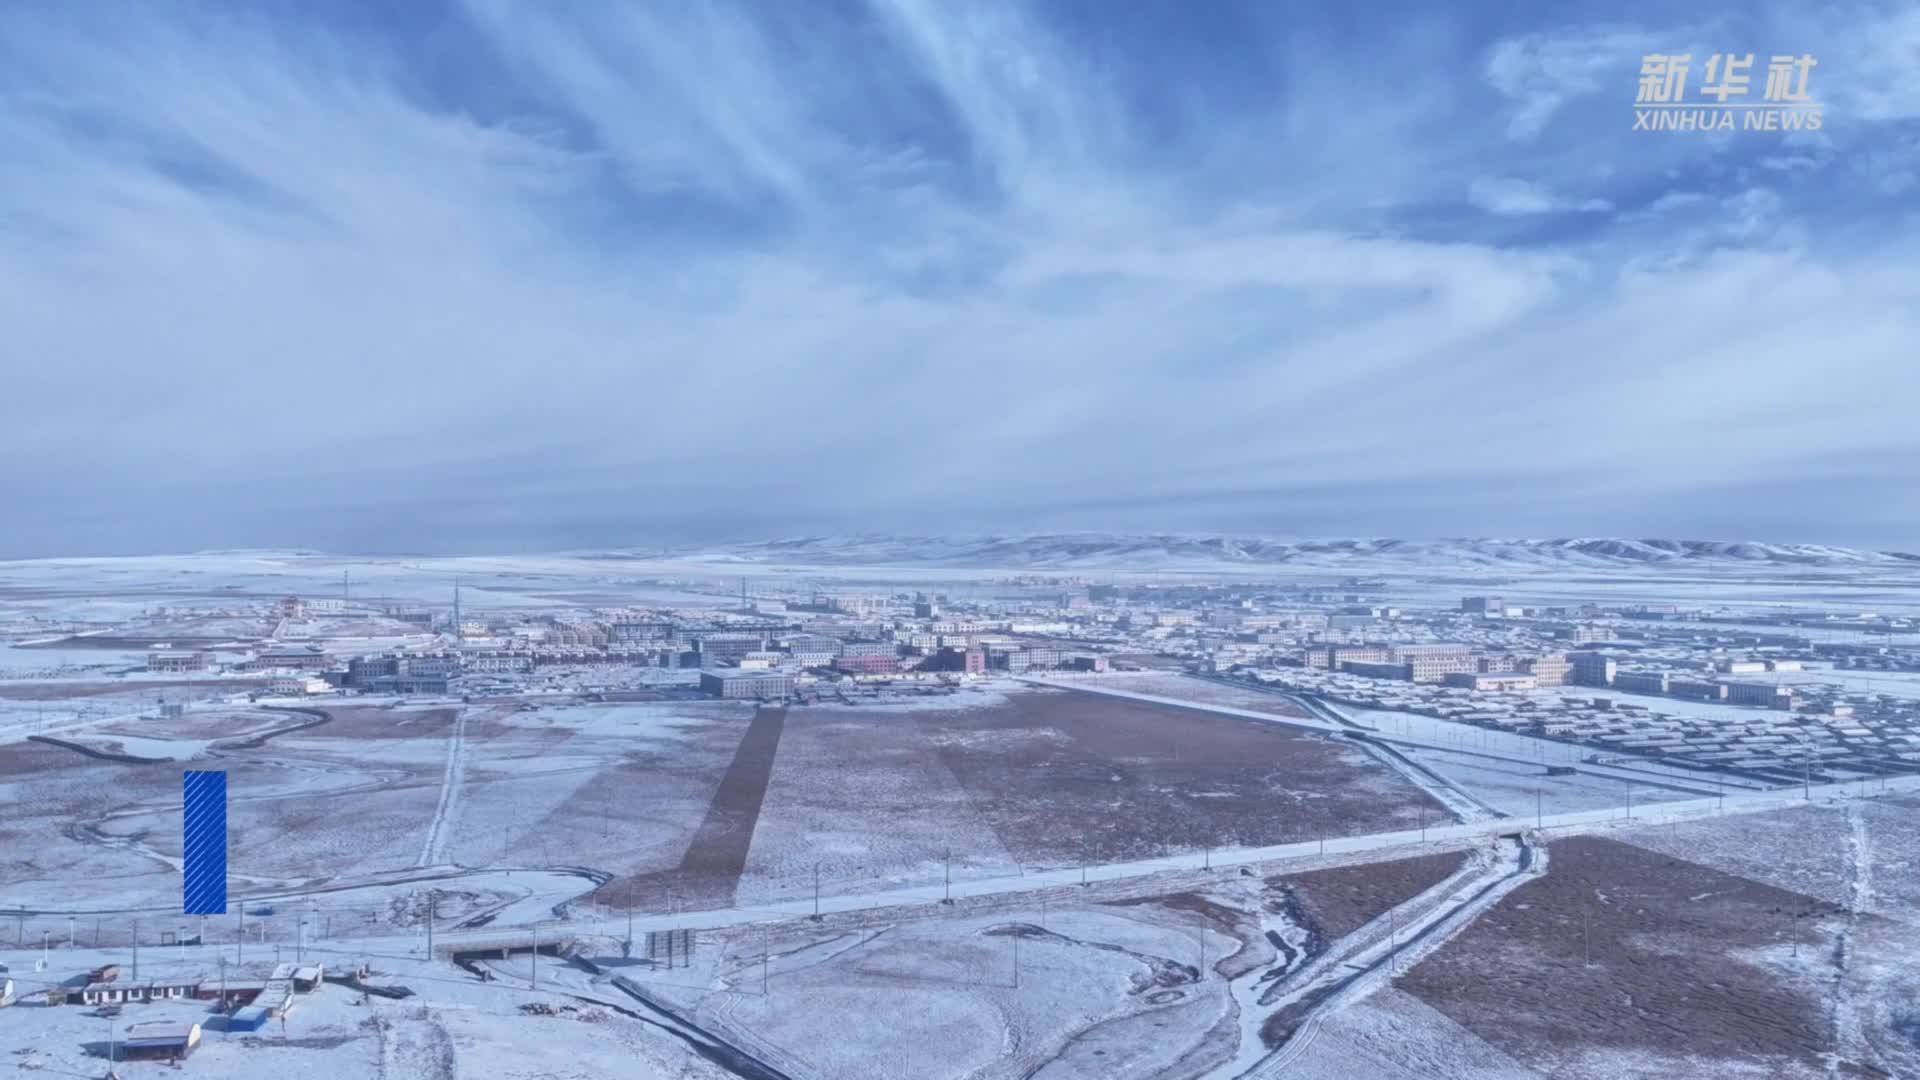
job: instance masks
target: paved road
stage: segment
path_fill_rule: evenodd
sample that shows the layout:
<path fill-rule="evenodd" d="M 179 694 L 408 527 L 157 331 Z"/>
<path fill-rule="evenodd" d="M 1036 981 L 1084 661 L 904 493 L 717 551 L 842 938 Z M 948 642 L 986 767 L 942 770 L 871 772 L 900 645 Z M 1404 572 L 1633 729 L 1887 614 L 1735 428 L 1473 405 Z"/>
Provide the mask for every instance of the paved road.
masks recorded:
<path fill-rule="evenodd" d="M 1528 827 L 1551 833 L 1571 833 L 1779 810 L 1806 803 L 1920 792 L 1920 775 L 1873 782 L 1798 786 L 1763 792 L 1731 792 L 1720 796 L 1446 825 L 1249 848 L 1237 848 L 1101 865 L 953 881 L 950 894 L 954 899 L 1001 896 L 1178 871 L 1291 861 L 1360 862 L 1376 852 L 1440 845 L 1455 847 L 1486 843 Z M 633 931 L 739 926 L 759 921 L 805 917 L 815 912 L 815 900 L 808 896 L 792 900 L 718 909 L 633 914 Z M 819 897 L 818 912 L 827 914 L 935 904 L 950 893 L 940 883 Z M 1338 730 L 1329 722 L 1105 689 L 1099 691 L 1320 731 Z M 565 934 L 623 937 L 629 924 L 625 914 L 599 918 L 578 918 L 548 925 Z M 482 930 L 437 932 L 436 945 L 493 939 L 513 924 L 499 920 Z M 415 935 L 401 933 L 352 939 L 376 950 L 400 950 Z M 541 899 L 558 903 L 572 898 L 555 893 Z M 355 884 L 336 880 L 333 889 L 350 889 Z M 466 875 L 486 874 L 484 870 L 467 870 Z M 590 891 L 593 886 L 584 882 L 579 891 Z"/>
<path fill-rule="evenodd" d="M 1030 872 L 1019 875 L 953 881 L 950 894 L 956 899 L 1002 896 L 1081 884 L 1082 880 L 1111 881 L 1172 871 L 1308 860 L 1324 866 L 1327 856 L 1361 856 L 1380 851 L 1442 845 L 1454 847 L 1488 843 L 1530 827 L 1546 834 L 1588 832 L 1787 809 L 1795 806 L 1877 796 L 1882 786 L 1877 782 L 1869 786 L 1846 783 L 1754 793 L 1656 803 L 1627 809 L 1623 807 L 1542 815 L 1526 818 L 1432 826 L 1423 831 L 1414 829 L 1250 848 L 1241 848 L 1108 864 L 1093 868 Z M 806 917 L 814 912 L 814 900 L 810 898 L 715 910 L 638 914 L 632 919 L 636 932 L 690 927 L 721 928 L 767 920 Z M 819 912 L 829 914 L 938 903 L 947 894 L 942 884 L 935 884 L 820 897 Z M 568 934 L 622 936 L 627 924 L 625 916 L 574 920 L 565 923 Z M 1887 795 L 1920 792 L 1919 776 L 1888 780 L 1885 785 Z M 435 936 L 451 944 L 461 941 L 460 931 Z"/>

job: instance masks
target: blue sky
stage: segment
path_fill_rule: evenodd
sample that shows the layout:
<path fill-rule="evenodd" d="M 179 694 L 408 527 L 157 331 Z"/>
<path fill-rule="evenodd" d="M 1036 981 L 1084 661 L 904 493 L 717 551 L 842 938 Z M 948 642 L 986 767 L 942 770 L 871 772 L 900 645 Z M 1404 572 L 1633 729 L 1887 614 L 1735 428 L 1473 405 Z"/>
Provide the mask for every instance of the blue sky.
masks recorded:
<path fill-rule="evenodd" d="M 1667 535 L 1920 545 L 1920 10 L 1909 4 L 1371 5 L 845 2 L 513 4 L 7 5 L 0 21 L 0 339 L 10 391 L 0 397 L 0 555 L 279 545 L 382 551 L 524 549 L 814 533 L 1102 528 L 1330 535 Z M 1755 100 L 1770 53 L 1813 54 L 1820 132 L 1647 133 L 1631 130 L 1640 57 L 1653 52 L 1723 53 L 1756 53 Z"/>

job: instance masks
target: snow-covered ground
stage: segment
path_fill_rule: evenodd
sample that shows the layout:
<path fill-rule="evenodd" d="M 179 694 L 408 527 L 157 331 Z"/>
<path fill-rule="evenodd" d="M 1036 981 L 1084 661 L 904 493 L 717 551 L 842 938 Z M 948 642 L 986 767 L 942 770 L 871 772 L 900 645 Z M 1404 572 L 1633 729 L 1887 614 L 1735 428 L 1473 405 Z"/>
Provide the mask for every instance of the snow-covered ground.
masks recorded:
<path fill-rule="evenodd" d="M 700 1005 L 699 1019 L 781 1048 L 797 1076 L 843 1080 L 928 1080 L 961 1076 L 1077 1078 L 1097 1066 L 1102 1076 L 1145 1076 L 1178 1060 L 1227 1014 L 1226 986 L 1218 978 L 1199 979 L 1202 929 L 1160 917 L 1150 909 L 1062 903 L 1046 909 L 1021 907 L 852 928 L 828 927 L 810 934 L 786 926 L 763 940 L 748 932 L 733 941 L 706 989 L 675 989 L 670 974 L 662 994 Z M 1215 957 L 1233 947 L 1231 939 L 1208 933 Z"/>
<path fill-rule="evenodd" d="M 0 679 L 22 679 L 67 678 L 90 675 L 102 675 L 144 666 L 144 655 L 132 652 L 119 652 L 112 650 L 63 647 L 23 647 L 17 644 L 0 644 Z"/>
<path fill-rule="evenodd" d="M 111 1018 L 85 1006 L 47 1007 L 29 999 L 0 1012 L 0 1043 L 22 1075 L 95 1077 L 106 1072 L 108 1047 L 124 1037 L 128 1023 L 158 1021 L 202 1024 L 202 1043 L 185 1068 L 195 1075 L 218 1077 L 274 1076 L 297 1080 L 339 1080 L 364 1077 L 385 1080 L 521 1080 L 532 1075 L 633 1076 L 656 1080 L 718 1080 L 729 1075 L 671 1037 L 622 1013 L 622 995 L 603 986 L 566 987 L 549 983 L 538 991 L 506 981 L 480 982 L 445 961 L 312 949 L 303 957 L 338 971 L 367 961 L 378 973 L 371 984 L 409 987 L 415 996 L 399 1001 L 363 996 L 337 984 L 300 996 L 289 1016 L 251 1033 L 223 1031 L 221 1018 L 203 1002 L 129 1004 Z M 233 950 L 151 947 L 140 952 L 141 979 L 186 976 L 218 982 L 224 952 L 229 978 L 263 978 L 274 964 L 267 953 L 237 961 Z M 27 953 L 0 951 L 24 994 L 54 982 L 71 983 L 100 963 L 121 963 L 124 980 L 131 980 L 129 950 L 56 949 L 47 971 L 35 971 Z M 117 1069 L 126 1078 L 177 1075 L 164 1063 L 118 1061 Z M 567 1072 L 554 1072 L 554 1047 L 563 1046 Z"/>
<path fill-rule="evenodd" d="M 837 893 L 914 885 L 938 885 L 950 869 L 960 878 L 1019 875 L 1021 867 L 978 813 L 964 788 L 934 750 L 906 723 L 887 753 L 851 754 L 864 729 L 835 723 L 836 711 L 790 709 L 737 896 L 746 906 L 812 895 L 817 870 L 825 891 Z M 975 695 L 956 695 L 955 702 Z"/>

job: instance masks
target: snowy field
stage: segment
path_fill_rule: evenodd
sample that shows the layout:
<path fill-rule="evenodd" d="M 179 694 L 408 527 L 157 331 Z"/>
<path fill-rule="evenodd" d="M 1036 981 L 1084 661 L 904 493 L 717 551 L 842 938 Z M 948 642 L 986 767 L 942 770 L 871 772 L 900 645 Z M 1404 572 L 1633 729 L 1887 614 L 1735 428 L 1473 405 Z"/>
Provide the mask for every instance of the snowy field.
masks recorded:
<path fill-rule="evenodd" d="M 0 643 L 0 680 L 29 680 L 94 676 L 144 667 L 144 655 L 131 651 L 121 652 L 97 649 L 50 647 L 24 647 L 20 645 Z"/>
<path fill-rule="evenodd" d="M 1412 755 L 1415 761 L 1468 791 L 1497 810 L 1524 823 L 1540 812 L 1548 815 L 1690 798 L 1683 792 L 1642 784 L 1638 785 L 1585 774 L 1549 776 L 1540 769 L 1472 755 L 1442 751 L 1420 751 Z"/>
<path fill-rule="evenodd" d="M 349 574 L 353 596 L 414 603 L 446 603 L 456 578 L 486 607 L 508 609 L 626 604 L 725 607 L 742 577 L 764 585 L 800 576 L 813 583 L 872 589 L 903 586 L 983 594 L 1024 560 L 1046 553 L 1013 542 L 1003 547 L 1004 560 L 939 566 L 942 544 L 923 540 L 880 545 L 820 540 L 783 558 L 763 551 L 658 553 L 560 553 L 545 555 L 396 558 L 339 557 L 312 553 L 252 551 L 142 557 L 0 561 L 0 599 L 19 611 L 43 619 L 106 623 L 130 620 L 155 605 L 215 599 L 342 595 Z M 1823 566 L 1730 557 L 1648 563 L 1602 558 L 1551 559 L 1507 541 L 1444 541 L 1398 547 L 1390 556 L 1308 552 L 1283 562 L 1236 561 L 1215 556 L 1170 554 L 1157 560 L 1142 544 L 1127 544 L 1125 557 L 1079 567 L 1113 581 L 1297 581 L 1316 585 L 1353 573 L 1378 577 L 1381 602 L 1453 605 L 1463 593 L 1496 592 L 1520 604 L 1667 602 L 1759 612 L 1784 606 L 1839 615 L 1920 613 L 1919 573 L 1913 563 L 1818 550 Z"/>
<path fill-rule="evenodd" d="M 1278 1077 L 1920 1076 L 1920 806 L 1823 794 L 1791 809 L 1677 822 L 1679 793 L 1600 774 L 1546 775 L 1577 752 L 1562 744 L 1390 711 L 1345 710 L 1403 743 L 1399 765 L 1273 694 L 1166 673 L 1083 680 L 1191 703 L 1190 707 L 1001 683 L 959 694 L 780 709 L 728 702 L 583 703 L 578 687 L 606 673 L 566 672 L 538 703 L 347 699 L 248 702 L 257 681 L 136 674 L 149 640 L 255 639 L 276 629 L 266 607 L 281 596 L 331 597 L 350 573 L 355 596 L 400 607 L 446 606 L 457 574 L 469 610 L 533 615 L 596 606 L 671 604 L 692 612 L 740 607 L 739 586 L 798 593 L 791 567 L 747 554 L 384 559 L 242 552 L 161 558 L 0 563 L 0 963 L 26 1000 L 0 1012 L 0 1044 L 25 1074 L 99 1076 L 116 1024 L 165 1017 L 214 1023 L 190 1070 L 209 1076 L 509 1078 L 785 1076 L 791 1080 L 1153 1080 Z M 1112 582 L 1331 581 L 1346 573 L 1384 576 L 1383 602 L 1455 604 L 1463 592 L 1500 592 L 1513 603 L 1671 601 L 1760 615 L 1782 604 L 1837 613 L 1920 611 L 1904 565 L 1533 566 L 1437 545 L 1429 558 L 1230 565 L 1182 555 L 1096 574 Z M 396 1002 L 329 985 L 267 1031 L 227 1034 L 203 1005 L 129 1006 L 119 1018 L 33 999 L 109 960 L 126 964 L 138 939 L 142 973 L 262 974 L 278 956 L 369 966 L 416 996 Z M 232 912 L 208 921 L 179 916 L 180 770 L 229 772 Z M 828 562 L 806 572 L 806 588 L 892 593 L 906 587 L 1029 601 L 1035 592 L 989 567 Z M 428 641 L 371 610 L 279 628 L 343 654 Z M 1818 670 L 1775 677 L 1920 698 L 1920 674 Z M 1642 697 L 1660 712 L 1747 720 L 1756 710 Z M 1516 833 L 1538 815 L 1556 838 L 1523 870 Z M 1593 908 L 1599 960 L 1570 963 L 1582 906 Z M 526 954 L 533 938 L 579 937 L 577 958 Z M 685 930 L 676 964 L 656 959 L 667 930 Z M 93 632 L 107 647 L 25 645 Z M 516 952 L 450 960 L 480 942 Z M 161 699 L 188 705 L 183 718 L 157 719 Z"/>
<path fill-rule="evenodd" d="M 988 1078 L 1092 1076 L 1146 1077 L 1188 1055 L 1230 1011 L 1224 982 L 1200 977 L 1202 934 L 1215 959 L 1240 947 L 1238 942 L 1187 917 L 1157 909 L 1064 903 L 1054 906 L 859 927 L 779 930 L 758 941 L 751 934 L 731 943 L 709 989 L 673 995 L 699 1007 L 702 1020 L 785 1050 L 798 1075 L 853 1080 L 928 1080 L 965 1076 Z M 763 980 L 762 953 L 771 957 Z"/>
<path fill-rule="evenodd" d="M 1254 721 L 1078 693 L 1030 690 L 966 708 L 790 708 L 740 888 L 741 903 L 790 899 L 811 892 L 817 867 L 823 892 L 834 893 L 984 877 L 1010 877 L 1044 868 L 1071 867 L 1403 827 L 1445 817 L 1419 788 L 1345 743 Z"/>
<path fill-rule="evenodd" d="M 223 768 L 228 776 L 231 888 L 247 896 L 308 894 L 341 925 L 402 922 L 391 883 L 397 878 L 435 879 L 452 891 L 502 893 L 465 879 L 480 868 L 582 867 L 607 877 L 678 861 L 730 756 L 748 708 L 729 704 L 691 702 L 673 705 L 586 705 L 563 708 L 327 706 L 328 722 L 315 725 L 309 715 L 240 707 L 196 706 L 176 721 L 108 712 L 61 736 L 68 746 L 22 741 L 0 746 L 0 796 L 12 810 L 0 823 L 0 910 L 130 911 L 178 904 L 180 767 Z M 547 900 L 548 908 L 594 889 L 595 878 L 571 878 Z M 284 936 L 284 912 L 252 928 Z M 153 760 L 131 761 L 87 756 L 85 751 Z"/>
<path fill-rule="evenodd" d="M 338 984 L 299 996 L 290 1015 L 255 1032 L 222 1031 L 223 1019 L 201 1001 L 126 1005 L 116 1018 L 79 1005 L 48 1007 L 30 998 L 0 1013 L 0 1043 L 22 1075 L 96 1077 L 106 1073 L 109 1052 L 131 1022 L 166 1021 L 202 1024 L 204 1040 L 186 1067 L 190 1074 L 220 1077 L 269 1076 L 299 1080 L 378 1078 L 385 1080 L 522 1080 L 534 1076 L 631 1076 L 649 1080 L 720 1080 L 733 1075 L 699 1058 L 687 1045 L 623 1013 L 623 997 L 604 985 L 569 987 L 549 975 L 537 991 L 527 981 L 482 983 L 446 962 L 308 949 L 303 958 L 338 970 L 366 962 L 375 970 L 372 985 L 407 987 L 415 996 L 399 1001 L 363 996 Z M 262 979 L 274 965 L 264 952 L 237 957 L 234 950 L 150 948 L 141 953 L 141 978 L 204 977 L 217 984 L 223 953 L 229 977 Z M 130 964 L 130 951 L 55 948 L 47 971 L 35 973 L 28 953 L 0 948 L 0 962 L 10 963 L 23 994 L 49 984 L 84 981 L 87 969 L 105 963 Z M 181 1075 L 163 1063 L 119 1061 L 119 1073 L 129 1078 Z M 564 1044 L 568 1072 L 554 1072 L 551 1047 Z"/>
<path fill-rule="evenodd" d="M 1432 746 L 1401 745 L 1413 761 L 1499 812 L 1522 820 L 1536 815 L 1591 810 L 1688 797 L 1684 791 L 1643 782 L 1584 773 L 1554 776 L 1546 773 L 1547 766 L 1575 764 L 1587 752 L 1574 745 L 1403 712 L 1338 705 L 1338 713 L 1388 735 L 1421 740 Z M 1286 717 L 1305 715 L 1280 694 L 1182 675 L 1143 673 L 1099 682 L 1135 692 Z M 1647 780 L 1656 780 L 1665 773 L 1686 774 L 1649 763 Z M 1696 778 L 1685 778 L 1697 790 L 1702 790 Z"/>

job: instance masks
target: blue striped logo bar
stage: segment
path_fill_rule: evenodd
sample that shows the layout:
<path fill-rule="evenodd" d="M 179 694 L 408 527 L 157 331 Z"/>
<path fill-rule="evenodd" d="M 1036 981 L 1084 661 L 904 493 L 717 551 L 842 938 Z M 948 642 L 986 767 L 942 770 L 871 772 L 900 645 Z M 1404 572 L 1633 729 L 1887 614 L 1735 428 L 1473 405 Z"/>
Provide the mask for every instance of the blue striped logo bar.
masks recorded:
<path fill-rule="evenodd" d="M 225 914 L 227 910 L 227 802 L 226 773 L 222 771 L 184 771 L 183 779 L 183 913 L 191 915 Z"/>

